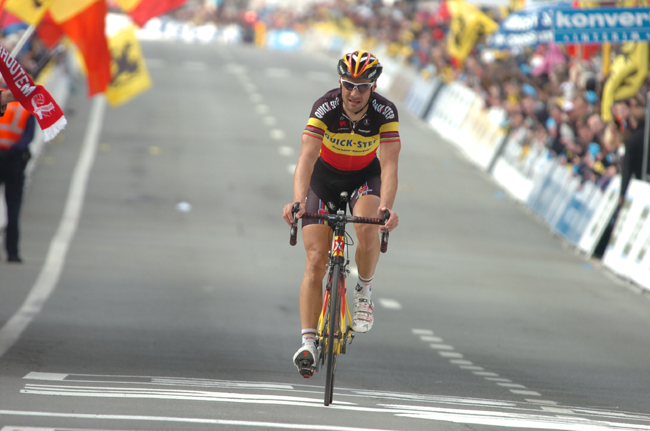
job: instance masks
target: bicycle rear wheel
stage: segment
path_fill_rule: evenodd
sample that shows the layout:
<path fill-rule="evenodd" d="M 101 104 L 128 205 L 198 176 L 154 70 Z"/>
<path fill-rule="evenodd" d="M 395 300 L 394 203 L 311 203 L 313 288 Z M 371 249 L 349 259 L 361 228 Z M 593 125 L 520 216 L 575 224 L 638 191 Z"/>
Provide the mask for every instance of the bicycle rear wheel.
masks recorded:
<path fill-rule="evenodd" d="M 327 406 L 333 401 L 333 392 L 334 382 L 337 360 L 337 355 L 335 351 L 335 341 L 338 333 L 339 338 L 341 334 L 340 325 L 340 306 L 341 300 L 340 295 L 342 282 L 340 272 L 340 266 L 337 262 L 332 268 L 330 299 L 327 323 L 328 339 L 327 343 L 326 366 L 326 381 L 324 399 L 324 405 Z"/>

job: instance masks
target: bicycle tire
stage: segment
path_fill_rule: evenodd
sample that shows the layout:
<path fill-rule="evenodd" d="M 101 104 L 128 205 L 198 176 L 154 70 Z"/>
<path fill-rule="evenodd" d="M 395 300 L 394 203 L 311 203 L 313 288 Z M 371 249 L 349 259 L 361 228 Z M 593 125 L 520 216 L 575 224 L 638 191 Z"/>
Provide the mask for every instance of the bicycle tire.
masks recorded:
<path fill-rule="evenodd" d="M 335 335 L 340 324 L 340 293 L 339 289 L 340 279 L 340 264 L 336 263 L 332 268 L 332 271 L 328 323 L 328 336 L 326 360 L 326 379 L 324 399 L 324 405 L 327 406 L 332 403 L 333 397 L 334 380 L 337 360 L 334 347 Z M 339 328 L 339 333 L 341 332 Z"/>

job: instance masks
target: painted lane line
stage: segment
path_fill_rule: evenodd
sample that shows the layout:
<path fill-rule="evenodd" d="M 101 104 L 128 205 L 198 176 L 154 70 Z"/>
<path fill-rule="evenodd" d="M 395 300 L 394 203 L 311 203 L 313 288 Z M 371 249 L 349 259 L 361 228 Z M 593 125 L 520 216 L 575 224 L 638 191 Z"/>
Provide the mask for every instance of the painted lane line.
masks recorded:
<path fill-rule="evenodd" d="M 477 371 L 472 372 L 476 375 L 486 377 L 496 377 L 500 376 L 496 373 L 492 372 Z"/>
<path fill-rule="evenodd" d="M 276 118 L 271 116 L 266 116 L 268 117 L 265 117 L 263 121 L 264 121 L 265 125 L 270 126 L 272 126 L 276 124 L 277 123 L 277 119 Z"/>
<path fill-rule="evenodd" d="M 279 153 L 281 156 L 288 157 L 292 156 L 295 152 L 295 151 L 292 147 L 286 146 L 282 146 L 278 148 Z"/>
<path fill-rule="evenodd" d="M 459 366 L 460 369 L 470 370 L 483 371 L 484 371 L 484 368 L 479 366 L 463 365 Z"/>
<path fill-rule="evenodd" d="M 430 344 L 430 346 L 432 349 L 441 350 L 454 350 L 454 347 L 450 345 L 442 344 Z"/>
<path fill-rule="evenodd" d="M 207 65 L 206 64 L 202 62 L 191 61 L 187 61 L 182 64 L 183 69 L 190 71 L 204 71 L 208 69 Z"/>
<path fill-rule="evenodd" d="M 559 408 L 551 407 L 546 407 L 544 406 L 540 408 L 544 411 L 552 413 L 565 414 L 574 414 L 573 410 Z"/>
<path fill-rule="evenodd" d="M 424 329 L 412 329 L 412 333 L 416 335 L 434 335 L 434 333 L 432 330 Z"/>
<path fill-rule="evenodd" d="M 520 390 L 514 389 L 510 389 L 510 392 L 514 393 L 514 394 L 530 396 L 541 396 L 541 394 L 537 392 L 533 391 Z"/>
<path fill-rule="evenodd" d="M 462 358 L 464 357 L 461 353 L 455 352 L 440 351 L 439 354 L 441 356 L 448 358 Z"/>
<path fill-rule="evenodd" d="M 288 69 L 276 68 L 267 68 L 266 70 L 266 74 L 268 77 L 277 78 L 285 78 L 290 76 L 291 75 L 289 70 Z"/>
<path fill-rule="evenodd" d="M 553 405 L 558 405 L 558 402 L 553 401 L 549 400 L 535 399 L 525 399 L 525 401 L 536 404 Z"/>
<path fill-rule="evenodd" d="M 490 381 L 499 382 L 509 383 L 513 382 L 509 379 L 496 377 L 486 377 L 485 379 Z"/>
<path fill-rule="evenodd" d="M 265 114 L 269 112 L 269 107 L 265 105 L 261 104 L 257 105 L 256 105 L 255 109 L 257 113 L 261 114 Z"/>
<path fill-rule="evenodd" d="M 297 166 L 296 164 L 289 164 L 287 167 L 287 172 L 292 175 L 295 173 L 295 170 Z"/>
<path fill-rule="evenodd" d="M 274 129 L 270 131 L 270 137 L 274 140 L 284 140 L 285 138 L 285 134 L 282 130 L 276 129 Z"/>
<path fill-rule="evenodd" d="M 0 358 L 18 341 L 23 332 L 40 312 L 56 287 L 63 268 L 69 247 L 76 232 L 82 209 L 89 177 L 96 155 L 106 105 L 106 101 L 103 95 L 97 95 L 93 99 L 88 126 L 79 158 L 74 170 L 63 214 L 58 228 L 52 240 L 43 266 L 35 283 L 21 307 L 6 323 L 0 330 Z"/>
<path fill-rule="evenodd" d="M 254 103 L 258 103 L 262 101 L 263 99 L 262 95 L 258 93 L 251 93 L 250 96 L 250 100 Z"/>
<path fill-rule="evenodd" d="M 392 309 L 401 309 L 402 307 L 400 303 L 395 300 L 386 298 L 380 298 L 379 301 L 380 305 L 385 308 Z"/>
<path fill-rule="evenodd" d="M 0 410 L 0 415 L 28 416 L 37 417 L 64 418 L 84 419 L 107 420 L 130 421 L 140 421 L 201 424 L 271 428 L 326 431 L 390 431 L 383 429 L 350 427 L 344 426 L 301 424 L 279 423 L 216 419 L 154 416 L 119 415 L 67 413 L 42 412 L 20 411 Z M 330 407 L 334 407 L 333 403 Z"/>
<path fill-rule="evenodd" d="M 443 339 L 439 337 L 430 336 L 426 335 L 423 335 L 419 337 L 422 341 L 429 342 L 442 343 L 443 341 Z"/>
<path fill-rule="evenodd" d="M 519 389 L 526 389 L 526 386 L 520 384 L 510 383 L 502 383 L 498 382 L 497 385 L 508 388 Z"/>
<path fill-rule="evenodd" d="M 462 359 L 454 359 L 450 360 L 450 363 L 460 365 L 472 365 L 474 364 L 470 361 Z"/>

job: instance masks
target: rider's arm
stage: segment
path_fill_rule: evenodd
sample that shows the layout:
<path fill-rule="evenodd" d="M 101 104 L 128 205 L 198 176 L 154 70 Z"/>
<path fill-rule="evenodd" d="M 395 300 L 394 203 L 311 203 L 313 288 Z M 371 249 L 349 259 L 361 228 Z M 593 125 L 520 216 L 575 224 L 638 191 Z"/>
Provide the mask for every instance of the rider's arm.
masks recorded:
<path fill-rule="evenodd" d="M 380 207 L 392 210 L 397 191 L 398 183 L 398 160 L 401 147 L 401 143 L 398 141 L 394 142 L 385 142 L 380 147 L 381 179 L 381 190 Z"/>
<path fill-rule="evenodd" d="M 302 136 L 302 145 L 300 154 L 294 175 L 293 192 L 293 202 L 301 202 L 301 209 L 303 209 L 315 163 L 319 155 L 322 140 L 305 133 Z"/>
<path fill-rule="evenodd" d="M 390 212 L 390 217 L 385 227 L 390 231 L 396 228 L 399 222 L 399 218 L 396 213 L 392 210 L 396 195 L 398 186 L 398 160 L 401 147 L 400 141 L 394 141 L 392 142 L 385 142 L 381 144 L 380 149 L 381 177 L 381 191 L 380 204 L 379 208 L 380 212 L 387 208 Z M 383 231 L 384 227 L 379 230 Z"/>

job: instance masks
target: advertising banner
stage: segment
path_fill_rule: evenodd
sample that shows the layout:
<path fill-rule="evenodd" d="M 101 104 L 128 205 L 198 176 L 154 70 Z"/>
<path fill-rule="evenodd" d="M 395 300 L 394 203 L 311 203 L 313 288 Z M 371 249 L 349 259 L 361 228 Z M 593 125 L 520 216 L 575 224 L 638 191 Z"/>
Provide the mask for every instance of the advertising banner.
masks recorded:
<path fill-rule="evenodd" d="M 590 43 L 640 41 L 650 41 L 650 8 L 607 8 L 556 10 L 554 15 L 553 26 L 555 41 L 561 43 Z"/>

